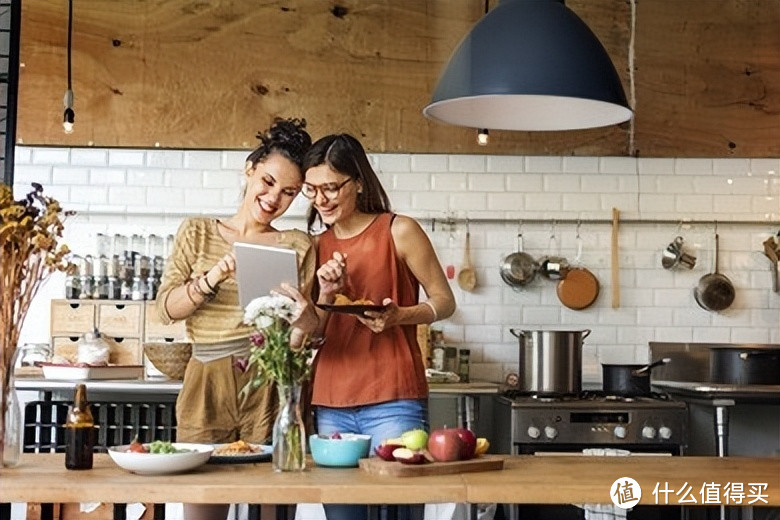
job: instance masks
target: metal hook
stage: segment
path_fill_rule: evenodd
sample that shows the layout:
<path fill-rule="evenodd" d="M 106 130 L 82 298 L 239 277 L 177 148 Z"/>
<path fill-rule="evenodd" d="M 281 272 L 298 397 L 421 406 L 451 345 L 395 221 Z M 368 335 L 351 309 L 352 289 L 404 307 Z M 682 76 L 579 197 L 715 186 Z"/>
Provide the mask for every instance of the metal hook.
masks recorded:
<path fill-rule="evenodd" d="M 470 221 L 468 217 L 466 217 L 466 230 L 467 234 L 470 234 Z"/>
<path fill-rule="evenodd" d="M 579 219 L 578 218 L 576 225 L 576 239 L 580 239 L 581 220 Z"/>

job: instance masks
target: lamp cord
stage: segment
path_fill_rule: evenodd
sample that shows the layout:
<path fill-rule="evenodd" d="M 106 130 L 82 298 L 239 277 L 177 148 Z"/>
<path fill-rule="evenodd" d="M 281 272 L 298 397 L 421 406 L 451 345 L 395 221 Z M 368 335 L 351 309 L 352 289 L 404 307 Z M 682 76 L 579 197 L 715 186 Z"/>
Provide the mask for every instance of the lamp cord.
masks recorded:
<path fill-rule="evenodd" d="M 71 71 L 71 52 L 72 30 L 73 6 L 73 0 L 69 0 L 68 3 L 69 8 L 68 11 L 68 24 L 67 47 L 67 86 L 68 90 L 72 90 Z"/>

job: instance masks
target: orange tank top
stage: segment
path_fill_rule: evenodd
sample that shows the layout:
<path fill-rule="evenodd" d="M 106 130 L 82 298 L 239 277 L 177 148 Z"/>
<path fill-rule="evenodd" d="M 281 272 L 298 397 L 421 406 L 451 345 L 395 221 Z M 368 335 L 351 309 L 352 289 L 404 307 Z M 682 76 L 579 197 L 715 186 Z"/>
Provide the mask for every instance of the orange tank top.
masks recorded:
<path fill-rule="evenodd" d="M 333 407 L 348 407 L 379 403 L 393 400 L 428 398 L 428 389 L 421 354 L 417 341 L 415 325 L 395 326 L 380 333 L 374 333 L 352 315 L 331 312 L 325 330 L 325 340 L 316 357 L 312 404 Z M 353 300 L 367 298 L 378 304 L 389 297 L 401 307 L 418 304 L 419 283 L 405 263 L 398 258 L 391 233 L 391 225 L 395 215 L 390 213 L 379 214 L 364 231 L 353 237 L 339 240 L 331 228 L 319 236 L 318 266 L 330 259 L 335 251 L 347 254 L 348 285 L 344 292 Z"/>

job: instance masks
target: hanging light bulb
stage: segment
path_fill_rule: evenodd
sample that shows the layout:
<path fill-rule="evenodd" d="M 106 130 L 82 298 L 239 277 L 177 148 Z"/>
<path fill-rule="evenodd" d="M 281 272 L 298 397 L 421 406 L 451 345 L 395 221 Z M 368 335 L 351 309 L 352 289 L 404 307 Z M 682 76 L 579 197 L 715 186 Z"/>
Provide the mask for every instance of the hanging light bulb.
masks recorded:
<path fill-rule="evenodd" d="M 477 140 L 477 144 L 481 146 L 487 146 L 489 142 L 489 133 L 488 129 L 478 129 Z"/>
<path fill-rule="evenodd" d="M 71 134 L 73 130 L 75 115 L 73 108 L 73 92 L 71 89 L 67 89 L 63 101 L 64 106 L 63 127 L 65 134 Z"/>
<path fill-rule="evenodd" d="M 73 0 L 69 0 L 68 19 L 67 52 L 67 88 L 63 100 L 64 109 L 63 122 L 63 129 L 66 134 L 71 134 L 73 130 L 75 118 L 75 113 L 73 109 L 74 100 L 74 96 L 72 88 L 71 67 L 72 29 L 73 7 Z"/>

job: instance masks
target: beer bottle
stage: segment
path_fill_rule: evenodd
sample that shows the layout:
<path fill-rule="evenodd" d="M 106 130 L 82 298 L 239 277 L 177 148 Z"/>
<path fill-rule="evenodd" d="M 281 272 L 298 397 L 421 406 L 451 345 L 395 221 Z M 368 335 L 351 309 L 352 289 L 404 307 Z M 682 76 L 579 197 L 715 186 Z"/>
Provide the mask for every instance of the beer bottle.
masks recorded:
<path fill-rule="evenodd" d="M 66 455 L 65 462 L 66 468 L 74 470 L 89 469 L 93 468 L 94 430 L 94 420 L 86 396 L 86 385 L 78 384 L 75 390 L 74 403 L 69 409 L 65 426 Z"/>

